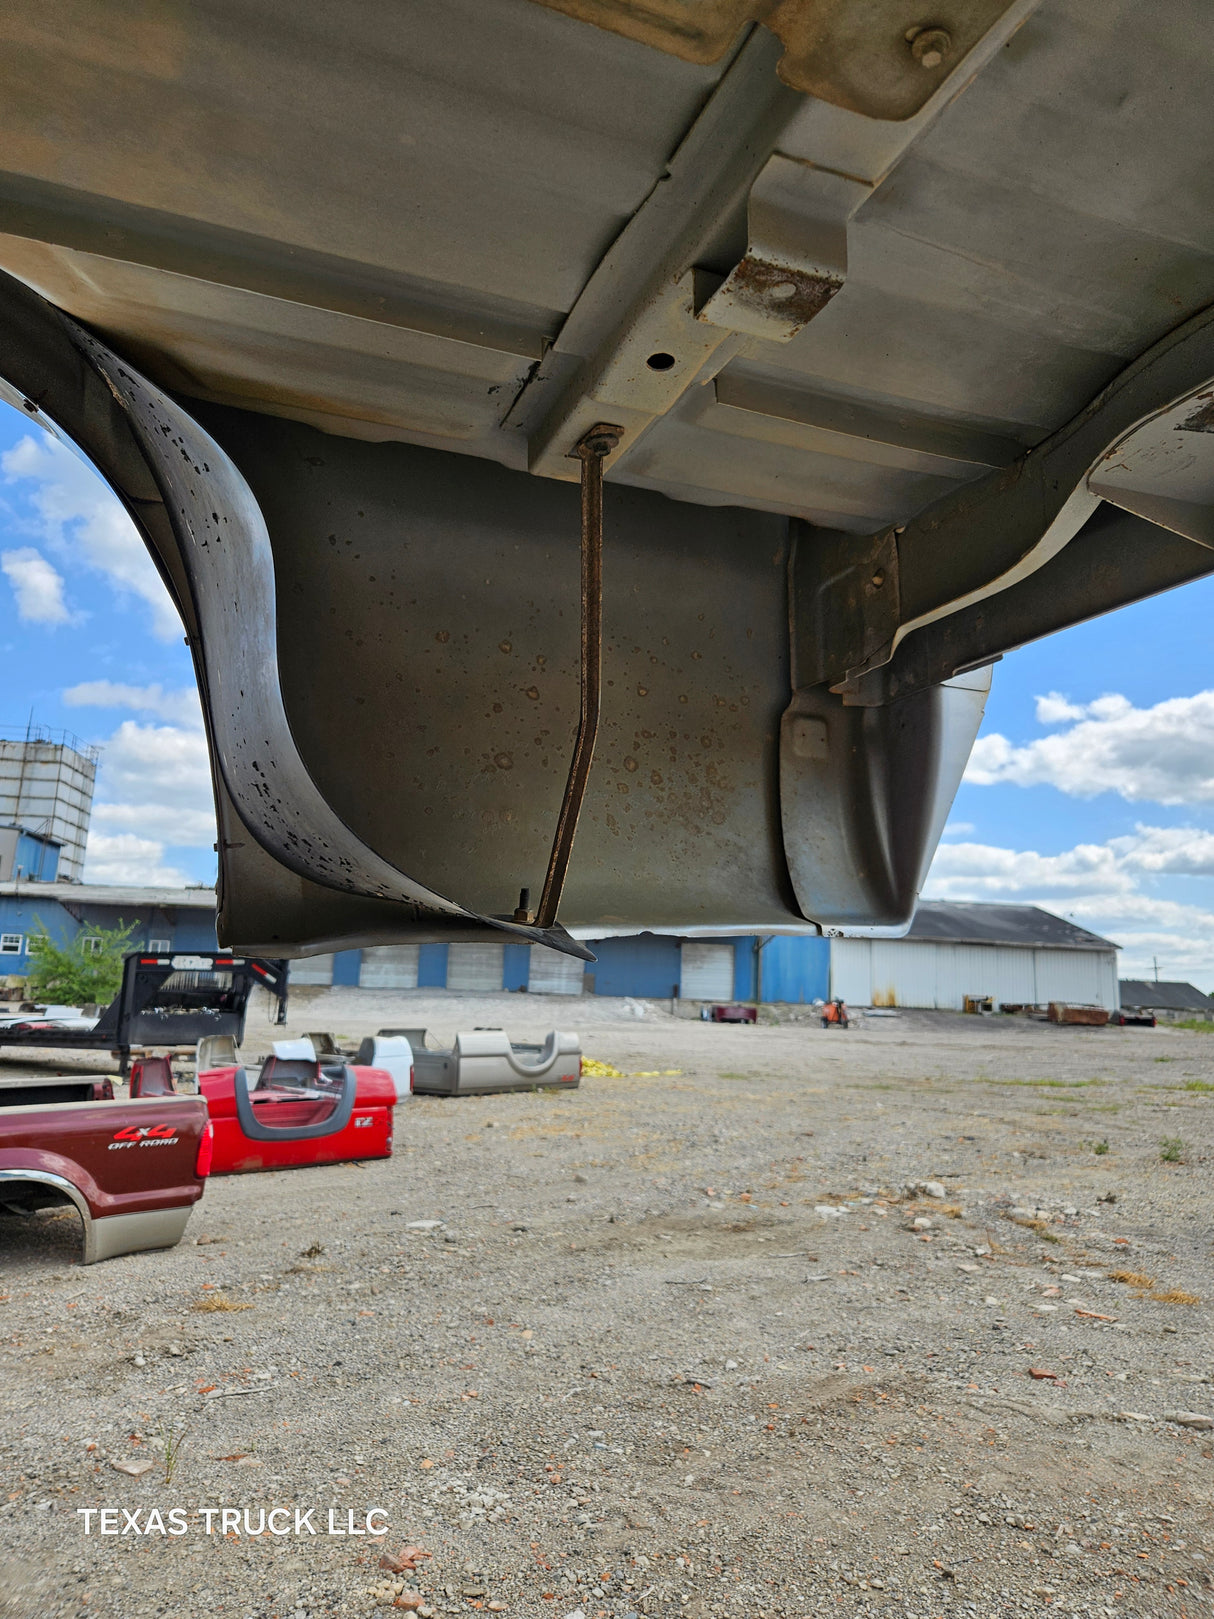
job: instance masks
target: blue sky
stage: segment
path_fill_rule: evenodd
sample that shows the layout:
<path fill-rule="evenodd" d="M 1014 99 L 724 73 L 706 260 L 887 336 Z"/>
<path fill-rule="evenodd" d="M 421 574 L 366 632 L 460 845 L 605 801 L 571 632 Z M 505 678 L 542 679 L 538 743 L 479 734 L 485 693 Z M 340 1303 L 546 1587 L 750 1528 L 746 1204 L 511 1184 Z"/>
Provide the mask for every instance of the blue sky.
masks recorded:
<path fill-rule="evenodd" d="M 1121 943 L 1124 976 L 1159 974 L 1214 988 L 1214 682 L 1209 669 L 1214 580 L 1203 581 L 1033 644 L 997 665 L 985 722 L 925 891 L 929 896 L 1039 903 Z M 182 630 L 152 563 L 113 495 L 73 452 L 0 403 L 0 726 L 10 735 L 28 721 L 73 732 L 103 748 L 85 875 L 99 882 L 210 882 L 215 876 L 213 809 L 199 710 Z"/>

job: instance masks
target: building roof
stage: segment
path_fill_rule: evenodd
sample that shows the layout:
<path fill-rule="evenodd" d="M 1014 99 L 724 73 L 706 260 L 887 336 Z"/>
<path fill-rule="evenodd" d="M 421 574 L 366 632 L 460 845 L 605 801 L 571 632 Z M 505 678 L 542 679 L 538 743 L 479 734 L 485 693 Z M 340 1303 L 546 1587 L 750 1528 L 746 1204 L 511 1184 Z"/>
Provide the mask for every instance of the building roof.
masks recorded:
<path fill-rule="evenodd" d="M 1117 950 L 1115 944 L 1041 908 L 1029 905 L 922 901 L 906 936 L 910 940 L 1105 951 Z"/>
<path fill-rule="evenodd" d="M 52 900 L 66 903 L 161 909 L 195 908 L 214 911 L 216 905 L 215 889 L 208 887 L 186 888 L 148 887 L 61 882 L 40 882 L 21 879 L 0 882 L 0 898 L 17 898 L 29 900 Z"/>
<path fill-rule="evenodd" d="M 1214 1000 L 1187 982 L 1166 981 L 1120 980 L 1120 1001 L 1123 1008 L 1136 1008 L 1153 1010 L 1214 1012 Z"/>
<path fill-rule="evenodd" d="M 63 847 L 63 840 L 53 837 L 46 833 L 34 830 L 16 821 L 6 821 L 0 824 L 0 830 L 13 830 L 24 836 L 33 838 L 43 843 L 59 848 Z"/>

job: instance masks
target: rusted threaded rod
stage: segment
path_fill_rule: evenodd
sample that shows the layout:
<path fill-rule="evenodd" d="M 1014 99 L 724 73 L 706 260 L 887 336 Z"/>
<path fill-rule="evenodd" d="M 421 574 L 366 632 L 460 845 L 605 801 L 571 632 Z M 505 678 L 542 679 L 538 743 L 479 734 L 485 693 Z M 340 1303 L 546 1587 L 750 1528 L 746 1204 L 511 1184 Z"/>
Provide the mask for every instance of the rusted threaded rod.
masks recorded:
<path fill-rule="evenodd" d="M 580 716 L 574 750 L 535 923 L 548 928 L 555 925 L 592 763 L 600 711 L 602 655 L 602 603 L 603 463 L 622 437 L 622 428 L 599 423 L 583 436 L 574 451 L 581 462 L 581 623 Z"/>

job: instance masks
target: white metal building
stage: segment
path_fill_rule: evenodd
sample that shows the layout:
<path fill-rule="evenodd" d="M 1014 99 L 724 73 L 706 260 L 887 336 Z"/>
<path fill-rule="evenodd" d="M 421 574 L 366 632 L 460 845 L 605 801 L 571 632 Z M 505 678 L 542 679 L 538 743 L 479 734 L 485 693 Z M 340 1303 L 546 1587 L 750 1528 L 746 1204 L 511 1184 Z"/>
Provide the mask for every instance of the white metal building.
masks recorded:
<path fill-rule="evenodd" d="M 840 937 L 831 940 L 831 993 L 853 1005 L 963 1010 L 966 997 L 989 997 L 995 1004 L 1044 1005 L 1053 1001 L 1118 1009 L 1117 945 L 1035 906 L 922 902 L 907 936 L 895 939 Z"/>
<path fill-rule="evenodd" d="M 98 750 L 82 745 L 68 733 L 51 732 L 31 726 L 20 739 L 0 739 L 0 822 L 41 835 L 61 845 L 56 875 L 59 882 L 81 882 L 96 774 Z"/>

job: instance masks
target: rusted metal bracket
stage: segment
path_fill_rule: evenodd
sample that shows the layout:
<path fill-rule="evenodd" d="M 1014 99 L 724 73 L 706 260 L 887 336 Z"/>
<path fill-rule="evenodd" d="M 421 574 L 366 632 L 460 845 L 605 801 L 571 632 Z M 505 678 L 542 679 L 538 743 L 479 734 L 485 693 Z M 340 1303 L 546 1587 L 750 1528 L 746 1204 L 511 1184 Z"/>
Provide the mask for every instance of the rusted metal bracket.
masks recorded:
<path fill-rule="evenodd" d="M 691 62 L 710 63 L 721 59 L 746 25 L 761 21 L 781 42 L 785 50 L 779 65 L 780 78 L 793 88 L 874 119 L 905 120 L 914 114 L 1009 8 L 1010 0 L 943 0 L 921 19 L 893 0 L 696 0 L 540 0 L 540 3 Z"/>
<path fill-rule="evenodd" d="M 603 463 L 623 437 L 620 426 L 599 423 L 590 429 L 579 441 L 573 454 L 581 461 L 581 642 L 579 723 L 571 762 L 535 923 L 541 928 L 552 926 L 556 920 L 593 759 L 601 706 L 602 626 Z"/>
<path fill-rule="evenodd" d="M 799 520 L 792 520 L 789 571 L 789 586 L 794 688 L 799 689 L 829 683 L 841 670 L 876 657 L 892 641 L 901 620 L 900 582 L 896 532 L 891 528 L 869 537 L 818 528 Z"/>

